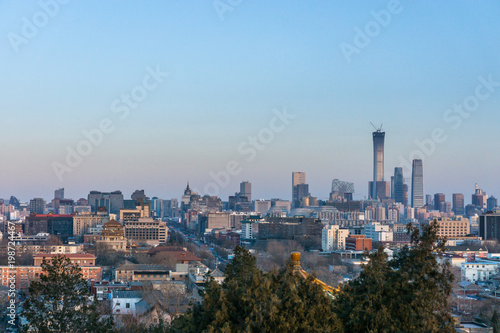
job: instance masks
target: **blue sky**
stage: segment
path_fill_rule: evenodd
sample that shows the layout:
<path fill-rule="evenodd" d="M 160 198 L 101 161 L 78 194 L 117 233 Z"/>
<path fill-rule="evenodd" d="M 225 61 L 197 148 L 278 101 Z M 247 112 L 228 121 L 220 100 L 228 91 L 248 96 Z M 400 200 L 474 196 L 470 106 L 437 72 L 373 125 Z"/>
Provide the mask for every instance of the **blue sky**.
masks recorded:
<path fill-rule="evenodd" d="M 386 132 L 385 157 L 385 177 L 388 181 L 399 161 L 420 149 L 414 142 L 431 138 L 433 129 L 441 128 L 448 139 L 435 145 L 433 152 L 424 156 L 425 193 L 445 192 L 449 201 L 453 192 L 463 192 L 469 201 L 476 181 L 489 194 L 500 195 L 499 156 L 496 152 L 500 114 L 500 87 L 496 87 L 455 130 L 443 117 L 448 109 L 474 95 L 481 77 L 500 83 L 499 3 L 494 1 L 456 1 L 450 4 L 432 1 L 401 1 L 385 26 L 375 22 L 374 14 L 392 7 L 393 1 L 219 1 L 232 9 L 219 15 L 212 1 L 72 1 L 60 5 L 53 17 L 43 13 L 42 4 L 53 1 L 36 2 L 0 1 L 0 104 L 3 140 L 0 168 L 0 198 L 15 195 L 25 201 L 38 195 L 50 199 L 56 187 L 65 187 L 68 198 L 85 197 L 90 190 L 122 190 L 127 198 L 134 189 L 145 189 L 148 195 L 162 198 L 179 197 L 187 180 L 201 193 L 212 180 L 210 173 L 220 173 L 232 159 L 240 164 L 239 173 L 230 177 L 230 183 L 217 189 L 223 199 L 238 190 L 240 180 L 252 181 L 254 198 L 291 197 L 291 171 L 305 171 L 312 196 L 327 198 L 333 178 L 354 182 L 359 199 L 367 195 L 367 183 L 372 176 L 371 122 L 382 124 Z M 54 171 L 54 163 L 64 164 L 68 147 L 74 149 L 87 138 L 81 132 L 96 129 L 103 119 L 111 119 L 114 128 L 83 160 L 60 180 Z M 113 111 L 112 103 L 142 84 L 148 70 L 157 68 L 169 74 L 123 120 Z M 277 110 L 285 110 L 295 116 L 250 162 L 237 148 L 269 126 Z M 355 45 L 357 31 L 377 26 L 368 43 L 346 60 L 340 45 Z M 33 36 L 24 37 L 26 21 L 41 25 Z M 14 35 L 26 39 L 16 46 L 12 41 Z"/>

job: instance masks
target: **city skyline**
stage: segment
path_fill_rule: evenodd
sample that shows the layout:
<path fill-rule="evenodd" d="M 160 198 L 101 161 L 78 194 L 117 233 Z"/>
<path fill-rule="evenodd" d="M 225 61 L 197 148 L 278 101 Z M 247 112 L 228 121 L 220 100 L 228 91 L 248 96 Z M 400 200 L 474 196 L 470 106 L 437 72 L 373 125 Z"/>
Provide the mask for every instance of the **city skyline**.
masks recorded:
<path fill-rule="evenodd" d="M 253 183 L 253 198 L 290 197 L 289 174 L 299 169 L 307 173 L 311 195 L 327 199 L 332 178 L 355 182 L 357 200 L 367 196 L 366 184 L 372 177 L 371 122 L 384 124 L 385 138 L 384 171 L 388 176 L 395 167 L 411 166 L 412 159 L 422 157 L 425 167 L 425 194 L 445 193 L 449 202 L 453 193 L 464 193 L 467 203 L 475 182 L 489 194 L 495 194 L 500 185 L 493 166 L 500 165 L 500 156 L 484 153 L 483 142 L 497 142 L 500 69 L 497 58 L 500 42 L 495 34 L 500 24 L 495 16 L 500 4 L 459 2 L 451 8 L 431 2 L 401 2 L 385 23 L 379 14 L 387 10 L 389 2 L 307 4 L 242 3 L 220 17 L 211 3 L 198 4 L 198 9 L 183 3 L 142 6 L 132 3 L 101 2 L 67 3 L 29 38 L 23 36 L 24 25 L 43 9 L 38 3 L 9 2 L 0 4 L 2 76 L 0 82 L 4 97 L 0 104 L 5 125 L 0 176 L 0 197 L 7 199 L 12 194 L 25 201 L 35 197 L 49 198 L 56 187 L 65 187 L 69 198 L 94 190 L 131 192 L 139 187 L 161 197 L 179 197 L 188 179 L 200 191 L 213 180 L 210 174 L 225 170 L 229 161 L 237 160 L 242 170 L 218 193 L 223 198 L 235 192 L 243 179 Z M 97 128 L 107 129 L 101 141 L 98 135 L 93 150 L 59 180 L 52 165 L 65 162 L 68 147 L 73 150 Z M 369 38 L 367 45 L 359 48 L 361 32 L 375 22 L 381 31 Z M 130 108 L 121 96 L 144 92 L 148 96 Z M 283 109 L 294 117 L 280 123 L 272 122 Z M 249 139 L 262 133 L 264 140 L 259 142 L 262 150 L 252 148 Z M 12 41 L 13 33 L 28 41 L 16 46 Z M 359 52 L 346 56 L 346 45 L 356 46 Z M 454 104 L 465 106 L 459 114 Z M 404 168 L 406 179 L 412 171 Z M 419 19 L 425 15 L 426 25 Z"/>

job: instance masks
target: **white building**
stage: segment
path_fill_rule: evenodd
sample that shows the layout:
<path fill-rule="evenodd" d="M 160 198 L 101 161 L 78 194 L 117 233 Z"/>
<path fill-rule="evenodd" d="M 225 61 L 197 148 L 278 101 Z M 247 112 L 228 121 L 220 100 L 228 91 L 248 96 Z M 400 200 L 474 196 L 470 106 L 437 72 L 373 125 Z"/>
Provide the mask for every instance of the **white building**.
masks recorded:
<path fill-rule="evenodd" d="M 370 222 L 364 226 L 364 230 L 366 238 L 371 238 L 373 242 L 378 241 L 393 241 L 393 233 L 390 229 L 390 225 L 383 225 L 378 222 Z"/>
<path fill-rule="evenodd" d="M 142 296 L 138 291 L 128 290 L 113 290 L 111 295 L 111 299 L 112 311 L 113 315 L 131 315 L 136 316 L 137 312 L 136 311 L 136 304 L 142 300 Z"/>
<path fill-rule="evenodd" d="M 342 229 L 337 225 L 328 225 L 323 228 L 322 233 L 322 250 L 326 252 L 336 250 L 345 250 L 345 240 L 349 235 L 349 229 Z"/>
<path fill-rule="evenodd" d="M 399 212 L 398 210 L 394 208 L 390 208 L 388 211 L 388 220 L 393 222 L 398 223 L 399 221 Z"/>
<path fill-rule="evenodd" d="M 468 281 L 472 282 L 481 281 L 485 281 L 490 280 L 493 276 L 497 275 L 498 269 L 500 263 L 492 261 L 480 260 L 475 261 L 461 263 L 461 273 L 462 281 Z"/>
<path fill-rule="evenodd" d="M 246 239 L 255 239 L 258 234 L 258 232 L 259 222 L 251 221 L 245 221 L 245 220 L 241 222 L 242 227 L 242 231 L 241 238 Z"/>

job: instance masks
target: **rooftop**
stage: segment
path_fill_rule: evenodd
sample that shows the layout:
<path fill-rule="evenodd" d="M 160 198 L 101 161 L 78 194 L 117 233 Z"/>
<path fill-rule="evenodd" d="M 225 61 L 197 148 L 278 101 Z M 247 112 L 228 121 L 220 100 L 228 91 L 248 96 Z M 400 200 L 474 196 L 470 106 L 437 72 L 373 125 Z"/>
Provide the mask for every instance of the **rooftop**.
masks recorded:
<path fill-rule="evenodd" d="M 142 296 L 141 292 L 133 290 L 112 290 L 112 297 L 113 299 L 118 298 L 122 298 L 120 299 L 127 298 L 135 298 L 140 299 L 143 297 Z"/>
<path fill-rule="evenodd" d="M 93 255 L 91 254 L 82 253 L 84 254 L 42 254 L 36 255 L 32 258 L 44 258 L 62 257 L 66 257 L 70 259 L 79 259 L 83 258 L 88 259 L 93 259 L 97 258 Z"/>
<path fill-rule="evenodd" d="M 488 252 L 488 250 L 486 246 L 476 245 L 458 245 L 454 246 L 448 246 L 446 247 L 448 251 L 476 251 L 474 252 L 480 251 L 484 251 Z"/>

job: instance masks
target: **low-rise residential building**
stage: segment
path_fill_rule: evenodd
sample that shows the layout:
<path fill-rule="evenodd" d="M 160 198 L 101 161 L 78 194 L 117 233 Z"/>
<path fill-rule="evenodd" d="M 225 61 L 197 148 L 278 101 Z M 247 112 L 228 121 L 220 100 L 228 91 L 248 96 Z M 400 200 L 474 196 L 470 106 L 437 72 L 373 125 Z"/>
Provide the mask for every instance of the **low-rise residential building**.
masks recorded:
<path fill-rule="evenodd" d="M 62 245 L 25 245 L 17 246 L 16 249 L 17 253 L 30 253 L 34 255 L 37 255 L 41 253 L 56 254 L 77 254 L 83 252 L 83 244 L 64 244 Z M 0 253 L 6 252 L 8 248 L 6 247 L 0 247 Z"/>
<path fill-rule="evenodd" d="M 462 281 L 476 282 L 477 281 L 487 281 L 497 275 L 500 263 L 498 262 L 482 260 L 477 260 L 475 261 L 471 261 L 465 262 L 461 264 L 461 273 Z"/>
<path fill-rule="evenodd" d="M 476 258 L 487 258 L 488 253 L 488 249 L 484 245 L 470 244 L 464 245 L 447 246 L 445 252 L 455 254 L 462 257 L 475 259 Z"/>
<path fill-rule="evenodd" d="M 69 254 L 65 255 L 55 254 L 40 254 L 33 257 L 35 266 L 40 266 L 44 259 L 49 260 L 53 258 L 63 256 L 69 258 L 73 264 L 76 264 L 81 267 L 91 266 L 95 266 L 96 258 L 93 254 L 81 253 L 79 254 Z"/>
<path fill-rule="evenodd" d="M 42 269 L 41 265 L 44 258 L 50 261 L 53 258 L 62 256 L 59 254 L 41 254 L 34 257 L 34 266 L 17 266 L 13 268 L 6 266 L 0 266 L 0 272 L 1 284 L 8 287 L 10 282 L 9 278 L 13 273 L 16 278 L 16 289 L 27 290 L 31 281 L 39 279 Z M 101 267 L 95 265 L 95 256 L 88 254 L 68 254 L 64 256 L 69 258 L 72 263 L 78 264 L 82 270 L 82 275 L 84 279 L 88 280 L 101 281 Z"/>
<path fill-rule="evenodd" d="M 136 306 L 143 299 L 141 291 L 129 290 L 113 290 L 111 296 L 112 315 L 131 315 L 135 317 L 137 315 Z"/>

